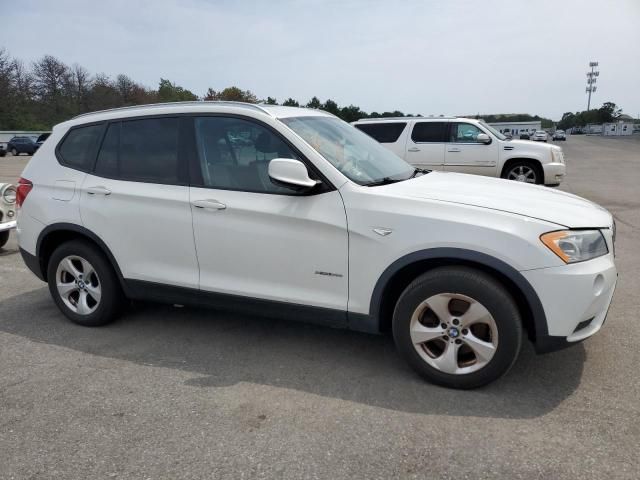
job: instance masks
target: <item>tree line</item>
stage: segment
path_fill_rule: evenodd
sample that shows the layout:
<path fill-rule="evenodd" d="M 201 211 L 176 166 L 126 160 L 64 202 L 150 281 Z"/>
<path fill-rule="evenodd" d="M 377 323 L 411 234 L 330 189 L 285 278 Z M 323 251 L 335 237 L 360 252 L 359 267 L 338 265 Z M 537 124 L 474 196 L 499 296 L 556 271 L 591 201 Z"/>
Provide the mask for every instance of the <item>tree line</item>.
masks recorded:
<path fill-rule="evenodd" d="M 0 130 L 48 130 L 54 125 L 82 113 L 119 107 L 154 103 L 203 100 L 236 101 L 278 105 L 277 99 L 270 96 L 262 100 L 249 90 L 243 90 L 235 86 L 216 91 L 211 87 L 201 96 L 167 79 L 161 78 L 156 89 L 149 88 L 135 81 L 125 74 L 120 74 L 113 78 L 103 73 L 93 74 L 79 64 L 68 65 L 49 54 L 28 65 L 10 55 L 4 48 L 0 48 Z M 367 113 L 354 105 L 342 106 L 330 99 L 322 102 L 315 96 L 305 104 L 289 97 L 281 103 L 286 106 L 303 106 L 325 110 L 349 122 L 368 117 L 413 116 L 400 111 Z"/>
<path fill-rule="evenodd" d="M 622 109 L 612 102 L 606 102 L 599 108 L 586 111 L 576 112 L 567 112 L 563 114 L 562 119 L 558 123 L 557 128 L 565 130 L 575 127 L 583 127 L 588 124 L 599 124 L 608 123 L 614 121 L 622 115 Z"/>
<path fill-rule="evenodd" d="M 161 78 L 156 89 L 149 88 L 135 81 L 125 74 L 119 74 L 114 78 L 102 73 L 93 74 L 79 64 L 68 65 L 51 55 L 47 55 L 28 65 L 10 55 L 4 48 L 0 48 L 0 130 L 48 130 L 54 125 L 82 113 L 118 107 L 154 103 L 203 100 L 234 101 L 279 105 L 278 99 L 269 96 L 265 99 L 258 98 L 253 92 L 233 86 L 218 90 L 210 88 L 201 96 L 167 79 Z M 325 110 L 348 122 L 364 118 L 414 116 L 400 111 L 366 112 L 355 105 L 341 106 L 331 98 L 323 102 L 315 96 L 305 103 L 289 97 L 280 104 L 286 106 L 301 106 Z M 607 102 L 599 109 L 587 112 L 565 113 L 558 127 L 565 129 L 590 123 L 605 123 L 620 115 L 622 111 L 613 102 Z M 489 122 L 541 120 L 543 129 L 553 126 L 552 120 L 526 114 L 511 114 L 481 115 L 471 115 Z"/>

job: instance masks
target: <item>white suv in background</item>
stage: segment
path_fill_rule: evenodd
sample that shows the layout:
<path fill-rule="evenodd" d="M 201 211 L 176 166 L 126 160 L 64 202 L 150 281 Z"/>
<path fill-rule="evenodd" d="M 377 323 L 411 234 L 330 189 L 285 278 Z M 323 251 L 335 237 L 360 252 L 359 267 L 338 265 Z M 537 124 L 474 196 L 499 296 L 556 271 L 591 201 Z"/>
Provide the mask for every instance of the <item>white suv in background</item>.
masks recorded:
<path fill-rule="evenodd" d="M 364 119 L 352 123 L 359 129 L 376 139 L 384 146 L 409 163 L 421 168 L 498 177 L 535 184 L 557 185 L 563 181 L 566 171 L 563 153 L 560 147 L 510 139 L 482 121 L 465 118 L 447 118 L 402 117 L 398 118 L 386 118 Z"/>
<path fill-rule="evenodd" d="M 26 265 L 47 284 L 54 301 L 67 318 L 82 325 L 98 326 L 116 319 L 126 298 L 209 305 L 369 332 L 392 331 L 399 352 L 416 371 L 433 382 L 462 389 L 481 386 L 503 375 L 516 360 L 525 330 L 539 352 L 556 349 L 585 339 L 601 329 L 616 285 L 613 218 L 607 211 L 579 197 L 533 185 L 414 168 L 353 126 L 319 110 L 231 103 L 197 102 L 124 108 L 80 116 L 59 125 L 26 166 L 17 188 L 19 247 Z"/>

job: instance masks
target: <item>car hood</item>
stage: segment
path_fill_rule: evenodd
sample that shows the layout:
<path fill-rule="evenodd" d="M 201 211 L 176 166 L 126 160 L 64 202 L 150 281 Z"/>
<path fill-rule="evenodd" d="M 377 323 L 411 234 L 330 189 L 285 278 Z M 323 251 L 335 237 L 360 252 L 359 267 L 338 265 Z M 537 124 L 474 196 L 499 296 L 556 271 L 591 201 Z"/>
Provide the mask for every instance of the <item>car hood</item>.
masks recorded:
<path fill-rule="evenodd" d="M 539 185 L 535 185 L 495 178 L 449 172 L 432 172 L 417 178 L 380 187 L 387 194 L 401 196 L 407 198 L 425 199 L 449 202 L 502 211 L 542 220 L 570 228 L 583 228 L 610 227 L 613 221 L 611 214 L 605 209 L 594 203 L 572 194 Z"/>

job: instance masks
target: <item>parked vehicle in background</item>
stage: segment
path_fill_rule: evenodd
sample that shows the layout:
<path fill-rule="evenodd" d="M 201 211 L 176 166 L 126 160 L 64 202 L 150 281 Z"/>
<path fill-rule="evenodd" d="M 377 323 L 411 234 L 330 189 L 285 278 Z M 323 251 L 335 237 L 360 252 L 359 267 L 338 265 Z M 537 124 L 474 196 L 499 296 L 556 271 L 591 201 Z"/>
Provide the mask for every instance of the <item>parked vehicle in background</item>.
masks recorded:
<path fill-rule="evenodd" d="M 8 241 L 11 230 L 16 228 L 16 187 L 10 184 L 4 184 L 0 183 L 0 248 L 2 248 Z"/>
<path fill-rule="evenodd" d="M 564 130 L 557 130 L 553 133 L 552 140 L 565 141 L 566 141 L 566 135 Z"/>
<path fill-rule="evenodd" d="M 38 143 L 32 137 L 24 136 L 15 136 L 8 142 L 7 146 L 7 150 L 12 153 L 13 156 L 18 155 L 24 153 L 31 155 L 37 151 L 39 147 Z"/>
<path fill-rule="evenodd" d="M 519 134 L 519 138 L 522 140 L 529 140 L 530 138 L 530 136 L 528 132 L 524 132 L 524 131 Z"/>
<path fill-rule="evenodd" d="M 441 118 L 402 117 L 393 119 L 386 118 L 364 119 L 353 123 L 355 127 L 368 134 L 409 163 L 421 168 L 499 177 L 530 183 L 557 185 L 563 180 L 566 171 L 562 149 L 556 146 L 535 144 L 519 140 L 510 140 L 494 128 L 479 120 L 464 118 Z"/>
<path fill-rule="evenodd" d="M 531 139 L 531 140 L 536 141 L 547 142 L 548 140 L 548 136 L 547 132 L 543 131 L 536 131 L 533 135 Z"/>
<path fill-rule="evenodd" d="M 5 157 L 7 152 L 6 145 L 5 143 L 0 143 L 0 157 Z"/>
<path fill-rule="evenodd" d="M 51 137 L 25 167 L 17 189 L 19 247 L 26 265 L 47 284 L 54 301 L 67 318 L 86 327 L 106 324 L 117 317 L 126 298 L 216 306 L 312 321 L 367 332 L 391 331 L 399 352 L 416 371 L 433 382 L 456 388 L 471 388 L 486 384 L 506 373 L 517 358 L 525 329 L 540 353 L 578 342 L 601 330 L 617 279 L 613 255 L 615 231 L 612 215 L 592 203 L 564 192 L 490 178 L 416 169 L 349 124 L 321 110 L 219 102 L 190 102 L 125 108 L 83 115 L 56 126 Z M 456 119 L 446 123 L 417 122 L 420 139 L 436 138 L 444 128 L 455 145 L 493 145 L 499 151 L 510 145 L 481 124 Z M 229 141 L 230 137 L 246 139 L 245 146 Z"/>
<path fill-rule="evenodd" d="M 508 131 L 504 131 L 506 132 L 503 132 L 503 134 L 507 139 L 511 140 L 513 137 L 512 133 Z"/>
<path fill-rule="evenodd" d="M 47 132 L 39 135 L 36 140 L 36 144 L 38 145 L 38 149 L 51 134 L 51 132 Z"/>

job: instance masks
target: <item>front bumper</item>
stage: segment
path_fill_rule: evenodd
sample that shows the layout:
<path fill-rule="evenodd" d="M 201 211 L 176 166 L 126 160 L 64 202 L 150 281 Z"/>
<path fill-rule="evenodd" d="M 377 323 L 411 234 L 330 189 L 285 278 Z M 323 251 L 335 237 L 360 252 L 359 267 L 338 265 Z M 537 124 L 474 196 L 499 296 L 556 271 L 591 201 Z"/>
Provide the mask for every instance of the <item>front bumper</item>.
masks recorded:
<path fill-rule="evenodd" d="M 536 350 L 541 352 L 554 350 L 584 340 L 599 331 L 604 323 L 614 293 L 617 280 L 617 273 L 611 252 L 608 255 L 584 262 L 556 267 L 532 270 L 521 272 L 538 294 L 546 315 L 547 325 L 547 332 L 537 332 Z"/>
<path fill-rule="evenodd" d="M 566 165 L 563 163 L 557 162 L 542 164 L 544 175 L 544 181 L 545 185 L 556 185 L 560 184 L 563 180 L 566 174 Z"/>
<path fill-rule="evenodd" d="M 16 227 L 17 222 L 14 220 L 13 221 L 3 222 L 5 223 L 0 223 L 0 232 L 9 231 L 7 230 L 15 229 Z"/>

